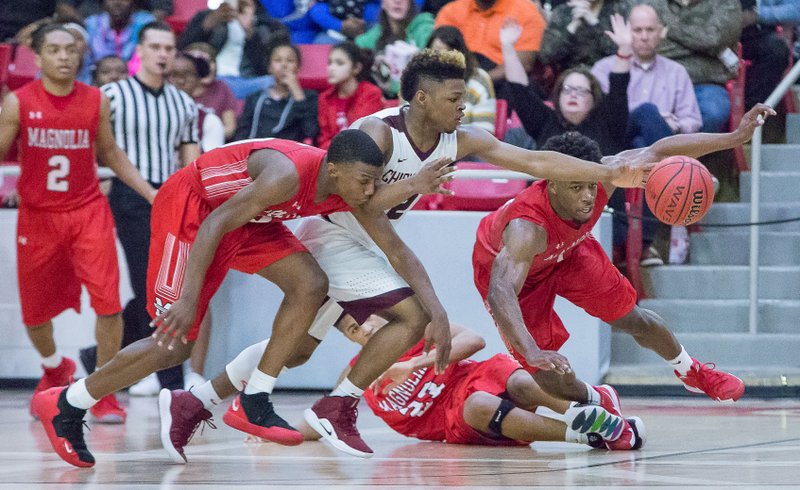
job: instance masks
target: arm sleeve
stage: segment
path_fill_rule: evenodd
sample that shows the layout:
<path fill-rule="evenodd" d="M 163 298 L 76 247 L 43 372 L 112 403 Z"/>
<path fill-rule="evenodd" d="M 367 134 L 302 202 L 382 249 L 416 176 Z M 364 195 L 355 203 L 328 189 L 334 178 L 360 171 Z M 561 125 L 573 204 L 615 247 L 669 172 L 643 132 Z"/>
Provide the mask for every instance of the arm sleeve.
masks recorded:
<path fill-rule="evenodd" d="M 597 79 L 604 93 L 608 93 L 610 88 L 609 85 L 609 79 L 611 71 L 611 65 L 613 62 L 613 54 L 612 57 L 603 58 L 595 63 L 591 70 L 592 75 Z"/>
<path fill-rule="evenodd" d="M 311 7 L 309 11 L 309 15 L 315 23 L 319 25 L 323 30 L 332 29 L 338 32 L 341 32 L 341 25 L 342 21 L 330 13 L 329 4 L 320 2 Z"/>
<path fill-rule="evenodd" d="M 312 91 L 305 91 L 306 99 L 295 106 L 299 113 L 298 115 L 302 120 L 302 129 L 304 137 L 314 138 L 319 134 L 318 111 L 318 97 L 316 92 Z"/>
<path fill-rule="evenodd" d="M 739 39 L 741 31 L 741 8 L 739 0 L 723 0 L 715 2 L 708 2 L 708 12 L 698 12 L 692 17 L 687 16 L 680 22 L 669 26 L 667 38 L 675 43 L 692 51 L 699 51 L 715 57 L 726 47 L 734 45 Z"/>
<path fill-rule="evenodd" d="M 529 86 L 508 82 L 507 86 L 510 108 L 516 111 L 527 133 L 536 140 L 542 130 L 548 122 L 552 121 L 555 116 L 554 111 L 547 107 L 536 93 L 534 89 Z"/>
<path fill-rule="evenodd" d="M 626 132 L 629 113 L 627 90 L 630 79 L 630 73 L 615 73 L 611 72 L 609 76 L 609 84 L 610 88 L 606 100 L 607 113 L 609 114 L 609 121 L 614 122 L 609 127 L 610 132 L 616 140 L 624 145 L 626 140 Z"/>
<path fill-rule="evenodd" d="M 187 118 L 180 140 L 180 144 L 195 143 L 200 143 L 198 121 L 198 109 L 196 104 L 186 95 L 184 102 L 187 110 Z"/>
<path fill-rule="evenodd" d="M 786 23 L 795 25 L 800 24 L 800 0 L 779 0 L 770 4 L 762 3 L 758 10 L 758 23 L 763 24 L 774 25 Z"/>

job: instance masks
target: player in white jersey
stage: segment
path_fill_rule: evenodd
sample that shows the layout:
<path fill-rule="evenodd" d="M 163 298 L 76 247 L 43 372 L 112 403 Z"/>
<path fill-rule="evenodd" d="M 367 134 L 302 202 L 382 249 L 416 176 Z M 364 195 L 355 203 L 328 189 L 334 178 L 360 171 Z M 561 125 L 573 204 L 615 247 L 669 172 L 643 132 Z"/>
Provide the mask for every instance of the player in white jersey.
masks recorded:
<path fill-rule="evenodd" d="M 620 187 L 636 187 L 643 184 L 650 167 L 604 166 L 553 152 L 534 152 L 502 143 L 485 130 L 459 125 L 464 109 L 464 56 L 454 51 L 440 52 L 424 50 L 412 57 L 402 76 L 402 96 L 410 104 L 397 108 L 387 109 L 357 121 L 352 125 L 371 135 L 385 155 L 382 183 L 394 186 L 397 192 L 383 193 L 384 200 L 371 206 L 386 209 L 389 218 L 395 222 L 416 202 L 422 189 L 436 187 L 444 172 L 437 170 L 442 164 L 472 155 L 506 168 L 546 179 L 612 181 Z M 422 332 L 408 332 L 409 316 L 419 314 L 418 304 L 411 290 L 385 259 L 373 249 L 374 245 L 350 213 L 335 213 L 328 216 L 308 218 L 295 232 L 329 277 L 329 299 L 319 312 L 304 342 L 297 347 L 288 368 L 304 363 L 330 328 L 345 311 L 360 322 L 377 313 L 391 321 L 365 347 L 350 373 L 333 392 L 316 403 L 305 415 L 309 424 L 337 448 L 357 456 L 368 457 L 372 452 L 361 439 L 355 426 L 355 408 L 363 390 L 422 337 Z M 162 392 L 162 404 L 196 408 L 162 419 L 162 432 L 178 434 L 165 443 L 170 454 L 181 451 L 191 431 L 200 423 L 197 413 L 241 389 L 264 350 L 257 344 L 248 348 L 226 367 L 226 373 L 191 392 Z M 178 411 L 164 407 L 161 414 Z M 433 318 L 435 323 L 437 312 L 429 312 Z"/>

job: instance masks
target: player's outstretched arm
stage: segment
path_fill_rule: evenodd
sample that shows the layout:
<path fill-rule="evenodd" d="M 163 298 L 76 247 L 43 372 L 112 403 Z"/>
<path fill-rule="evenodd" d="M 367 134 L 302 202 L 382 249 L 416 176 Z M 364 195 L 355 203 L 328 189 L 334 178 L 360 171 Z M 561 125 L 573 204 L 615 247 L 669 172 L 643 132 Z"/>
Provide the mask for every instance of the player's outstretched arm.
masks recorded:
<path fill-rule="evenodd" d="M 116 143 L 111 127 L 110 116 L 110 103 L 108 97 L 101 93 L 101 101 L 100 118 L 96 142 L 96 153 L 99 160 L 114 171 L 118 178 L 152 204 L 157 191 L 145 180 L 141 176 L 127 156 Z"/>
<path fill-rule="evenodd" d="M 526 327 L 519 303 L 518 296 L 526 280 L 530 266 L 536 255 L 543 253 L 547 246 L 547 232 L 540 226 L 523 219 L 516 219 L 510 222 L 503 234 L 504 246 L 495 259 L 492 269 L 487 300 L 494 319 L 503 334 L 515 351 L 522 355 L 530 366 L 563 374 L 571 370 L 567 359 L 556 352 L 540 350 Z"/>
<path fill-rule="evenodd" d="M 551 151 L 530 151 L 500 141 L 485 131 L 466 126 L 459 128 L 458 142 L 460 158 L 466 155 L 474 154 L 486 161 L 511 170 L 522 172 L 541 179 L 568 181 L 593 181 L 611 182 L 618 187 L 639 187 L 643 186 L 652 165 L 633 166 L 629 165 L 620 165 L 613 167 L 606 166 Z"/>
<path fill-rule="evenodd" d="M 404 280 L 408 283 L 427 309 L 431 317 L 431 321 L 426 330 L 426 352 L 435 345 L 437 352 L 435 368 L 437 373 L 443 372 L 446 367 L 451 347 L 450 329 L 447 314 L 441 304 L 434 290 L 428 275 L 418 258 L 398 236 L 386 215 L 382 210 L 353 209 L 353 213 L 365 230 L 386 256 L 393 267 Z"/>
<path fill-rule="evenodd" d="M 379 184 L 375 193 L 364 207 L 368 209 L 383 210 L 390 209 L 406 201 L 411 197 L 421 194 L 439 194 L 452 195 L 452 191 L 441 186 L 453 178 L 452 173 L 456 169 L 452 165 L 452 160 L 448 158 L 440 158 L 426 164 L 416 175 L 390 184 Z"/>

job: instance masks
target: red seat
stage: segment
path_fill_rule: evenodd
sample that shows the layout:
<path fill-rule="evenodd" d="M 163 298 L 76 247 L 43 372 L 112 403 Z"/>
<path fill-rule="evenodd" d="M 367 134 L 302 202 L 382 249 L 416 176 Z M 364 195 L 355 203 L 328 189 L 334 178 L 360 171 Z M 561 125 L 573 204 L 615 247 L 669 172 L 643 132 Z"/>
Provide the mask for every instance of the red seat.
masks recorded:
<path fill-rule="evenodd" d="M 454 196 L 443 196 L 437 209 L 445 210 L 492 211 L 498 208 L 528 186 L 528 181 L 521 179 L 482 179 L 478 180 L 456 179 L 445 185 L 454 192 Z M 498 167 L 489 163 L 479 162 L 459 162 L 456 166 L 460 169 L 471 169 L 503 170 Z"/>
<path fill-rule="evenodd" d="M 745 106 L 744 95 L 746 72 L 750 62 L 746 60 L 742 59 L 742 48 L 740 42 L 737 47 L 737 54 L 741 60 L 737 77 L 728 81 L 726 87 L 729 96 L 730 102 L 729 130 L 733 131 L 737 128 L 745 113 Z M 747 170 L 748 166 L 743 148 L 741 145 L 733 149 L 734 153 L 734 159 L 738 170 L 741 171 Z"/>
<path fill-rule="evenodd" d="M 10 90 L 15 90 L 27 83 L 35 79 L 39 69 L 35 61 L 35 52 L 26 46 L 22 45 L 18 45 L 14 57 L 13 61 L 9 66 L 7 83 Z"/>
<path fill-rule="evenodd" d="M 3 175 L 5 176 L 0 175 L 0 203 L 13 191 L 16 189 L 16 185 L 18 180 L 18 175 Z M 0 168 L 7 166 L 14 165 L 18 165 L 18 162 L 12 161 L 2 161 L 0 164 Z"/>
<path fill-rule="evenodd" d="M 496 138 L 501 141 L 503 140 L 508 128 L 508 104 L 506 100 L 502 99 L 496 99 L 496 115 L 494 133 Z"/>
<path fill-rule="evenodd" d="M 167 24 L 168 22 L 177 35 L 183 32 L 191 19 L 195 15 L 199 12 L 208 8 L 208 4 L 207 0 L 178 0 L 173 2 L 173 14 L 166 18 Z"/>
<path fill-rule="evenodd" d="M 321 91 L 326 89 L 330 86 L 327 81 L 327 72 L 328 56 L 332 46 L 323 44 L 298 44 L 301 55 L 301 65 L 298 76 L 300 84 L 303 89 Z"/>
<path fill-rule="evenodd" d="M 13 46 L 9 44 L 0 43 L 0 91 L 1 91 L 7 80 L 9 65 L 11 61 L 13 50 Z"/>

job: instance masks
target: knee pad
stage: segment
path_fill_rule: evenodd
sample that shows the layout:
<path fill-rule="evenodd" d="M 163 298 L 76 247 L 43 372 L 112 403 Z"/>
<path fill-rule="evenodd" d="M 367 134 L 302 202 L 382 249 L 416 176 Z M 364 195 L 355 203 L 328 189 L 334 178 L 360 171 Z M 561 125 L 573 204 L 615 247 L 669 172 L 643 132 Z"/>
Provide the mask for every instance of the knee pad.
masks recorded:
<path fill-rule="evenodd" d="M 512 402 L 506 399 L 501 399 L 499 406 L 493 414 L 491 419 L 488 425 L 488 429 L 491 434 L 497 437 L 505 437 L 502 433 L 501 426 L 504 419 L 512 409 L 516 408 Z"/>
<path fill-rule="evenodd" d="M 245 348 L 235 359 L 226 365 L 225 369 L 229 379 L 233 385 L 241 392 L 244 388 L 244 384 L 250 377 L 253 372 L 257 367 L 262 356 L 266 348 L 269 338 L 263 341 Z"/>

